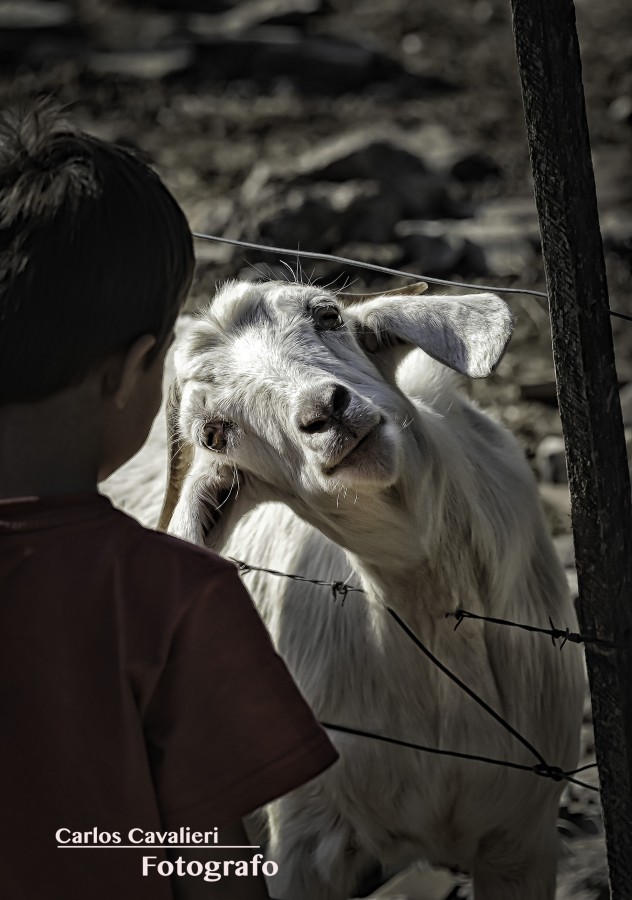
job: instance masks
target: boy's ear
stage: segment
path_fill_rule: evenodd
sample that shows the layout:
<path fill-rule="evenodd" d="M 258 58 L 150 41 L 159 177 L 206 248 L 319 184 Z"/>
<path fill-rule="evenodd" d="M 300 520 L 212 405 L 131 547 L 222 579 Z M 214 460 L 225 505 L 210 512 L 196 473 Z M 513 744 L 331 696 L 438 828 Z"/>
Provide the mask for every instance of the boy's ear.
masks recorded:
<path fill-rule="evenodd" d="M 491 374 L 502 357 L 513 328 L 513 317 L 504 301 L 491 292 L 453 297 L 441 296 L 420 297 L 408 296 L 385 296 L 346 307 L 345 316 L 355 321 L 359 340 L 369 354 L 378 358 L 393 355 L 393 350 L 403 350 L 419 347 L 432 357 L 452 369 L 471 378 L 480 378 Z M 394 360 L 402 354 L 394 353 Z"/>
<path fill-rule="evenodd" d="M 140 374 L 146 369 L 148 357 L 156 342 L 156 336 L 148 334 L 140 336 L 124 353 L 118 355 L 107 362 L 104 371 L 104 390 L 111 396 L 116 407 L 121 410 L 126 406 L 135 389 Z"/>

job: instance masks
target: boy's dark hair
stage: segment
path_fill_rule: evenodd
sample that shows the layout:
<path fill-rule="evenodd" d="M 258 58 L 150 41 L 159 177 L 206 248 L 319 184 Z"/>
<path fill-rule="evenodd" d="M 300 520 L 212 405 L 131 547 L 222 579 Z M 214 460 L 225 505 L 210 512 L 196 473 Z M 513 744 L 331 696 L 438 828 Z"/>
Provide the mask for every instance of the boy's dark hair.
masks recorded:
<path fill-rule="evenodd" d="M 170 333 L 192 275 L 194 261 L 191 234 L 183 212 L 157 175 L 130 152 L 81 132 L 69 125 L 48 105 L 39 105 L 28 112 L 12 111 L 0 115 L 0 404 L 40 400 L 80 381 L 109 354 L 126 349 L 140 334 L 151 333 L 157 337 L 156 353 Z"/>

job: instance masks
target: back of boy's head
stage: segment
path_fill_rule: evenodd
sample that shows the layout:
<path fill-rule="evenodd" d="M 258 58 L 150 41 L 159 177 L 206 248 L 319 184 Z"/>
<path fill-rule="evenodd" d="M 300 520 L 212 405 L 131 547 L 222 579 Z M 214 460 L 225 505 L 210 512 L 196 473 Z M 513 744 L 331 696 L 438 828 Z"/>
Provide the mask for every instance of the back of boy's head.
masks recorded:
<path fill-rule="evenodd" d="M 157 336 L 156 353 L 170 333 L 193 272 L 192 238 L 183 212 L 155 173 L 129 152 L 76 130 L 48 105 L 39 105 L 28 112 L 12 111 L 0 115 L 0 404 L 31 402 L 45 398 L 83 380 L 89 372 L 110 355 L 126 349 L 143 333 Z"/>

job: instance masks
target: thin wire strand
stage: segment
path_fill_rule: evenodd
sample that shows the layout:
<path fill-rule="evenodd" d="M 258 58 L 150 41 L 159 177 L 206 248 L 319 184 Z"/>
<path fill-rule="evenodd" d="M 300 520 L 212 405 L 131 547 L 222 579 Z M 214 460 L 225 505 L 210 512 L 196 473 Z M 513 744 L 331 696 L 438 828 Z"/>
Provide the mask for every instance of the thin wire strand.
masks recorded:
<path fill-rule="evenodd" d="M 465 759 L 537 774 L 546 777 L 551 777 L 547 771 L 541 771 L 538 766 L 531 766 L 479 755 L 462 753 L 462 752 L 430 747 L 353 728 L 320 721 L 321 726 L 329 730 L 363 737 L 436 755 L 447 756 L 453 758 Z M 591 766 L 586 766 L 582 769 L 568 772 L 562 772 L 557 780 L 564 780 L 593 791 L 599 792 L 599 788 L 571 777 L 576 773 Z"/>
<path fill-rule="evenodd" d="M 343 265 L 347 265 L 379 272 L 383 274 L 404 277 L 439 285 L 494 291 L 500 293 L 530 295 L 548 300 L 548 293 L 531 289 L 503 287 L 475 284 L 455 281 L 417 274 L 330 254 L 308 251 L 294 250 L 249 242 L 196 232 L 191 232 L 194 238 L 273 253 L 326 261 L 332 261 Z M 610 315 L 632 322 L 632 316 L 609 310 Z"/>
<path fill-rule="evenodd" d="M 345 726 L 331 724 L 326 722 L 320 721 L 321 726 L 327 729 L 340 732 L 364 737 L 432 754 L 472 760 L 529 772 L 535 771 L 533 766 L 488 757 L 449 750 L 430 747 L 399 739 L 389 737 Z"/>
<path fill-rule="evenodd" d="M 609 310 L 610 315 L 628 321 L 632 322 L 632 316 L 611 310 Z"/>
<path fill-rule="evenodd" d="M 283 255 L 287 255 L 334 262 L 375 271 L 385 274 L 419 280 L 434 284 L 483 290 L 495 291 L 499 293 L 525 294 L 548 299 L 548 294 L 530 289 L 499 287 L 452 281 L 408 272 L 335 255 L 301 250 L 293 250 L 200 233 L 192 232 L 193 237 L 198 239 L 223 243 L 231 245 Z"/>
<path fill-rule="evenodd" d="M 566 773 L 559 767 L 548 763 L 535 747 L 432 654 L 421 641 L 392 608 L 385 606 L 387 612 L 415 644 L 433 663 L 437 667 L 532 753 L 538 761 L 537 765 L 531 766 L 503 761 L 496 761 L 490 758 L 435 748 L 431 748 L 346 727 L 320 723 L 325 727 L 419 750 L 440 755 L 445 755 L 477 761 L 500 764 L 512 768 L 525 770 L 558 781 L 564 780 L 593 791 L 600 789 L 572 777 L 589 768 L 596 767 L 596 762 Z M 341 594 L 343 603 L 349 592 L 366 593 L 363 589 L 340 581 L 330 582 L 252 565 L 243 561 L 231 558 L 237 565 L 241 573 L 257 571 L 302 582 L 332 588 L 334 599 Z"/>
<path fill-rule="evenodd" d="M 271 569 L 254 566 L 242 561 L 229 557 L 232 561 L 236 563 L 240 572 L 245 574 L 251 571 L 258 571 L 280 577 L 283 577 L 302 582 L 331 588 L 335 597 L 340 594 L 343 603 L 348 593 L 366 593 L 363 589 L 355 586 L 351 586 L 341 581 L 332 582 L 309 578 L 295 574 L 290 574 Z"/>
<path fill-rule="evenodd" d="M 630 649 L 625 645 L 616 643 L 608 640 L 572 632 L 568 628 L 562 629 L 556 628 L 550 619 L 550 628 L 547 628 L 514 622 L 510 620 L 482 615 L 459 608 L 454 612 L 446 613 L 446 618 L 453 617 L 457 620 L 453 630 L 457 630 L 465 619 L 473 619 L 503 626 L 507 626 L 535 633 L 539 633 L 550 636 L 555 647 L 555 639 L 562 639 L 560 650 L 568 642 L 579 644 L 581 643 L 592 644 L 612 649 Z"/>
<path fill-rule="evenodd" d="M 541 765 L 550 768 L 545 759 L 536 748 L 495 710 L 434 655 L 396 612 L 392 608 L 387 606 L 388 613 L 413 642 L 427 657 L 433 664 L 468 695 L 496 721 L 535 756 Z"/>
<path fill-rule="evenodd" d="M 594 762 L 589 764 L 584 765 L 574 770 L 572 770 L 566 773 L 568 775 L 575 775 L 580 773 L 589 769 L 596 768 L 598 763 Z"/>

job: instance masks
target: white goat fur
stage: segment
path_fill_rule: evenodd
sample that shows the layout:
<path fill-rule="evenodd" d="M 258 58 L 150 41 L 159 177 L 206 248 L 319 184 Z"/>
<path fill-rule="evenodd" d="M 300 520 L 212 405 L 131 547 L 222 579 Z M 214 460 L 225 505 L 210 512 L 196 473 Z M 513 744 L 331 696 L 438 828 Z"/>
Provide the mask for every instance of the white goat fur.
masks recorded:
<path fill-rule="evenodd" d="M 169 527 L 172 532 L 258 566 L 362 586 L 367 595 L 349 594 L 343 607 L 323 588 L 252 572 L 246 580 L 278 649 L 319 719 L 434 747 L 533 765 L 533 756 L 425 658 L 384 611 L 389 604 L 444 663 L 537 747 L 548 761 L 569 771 L 576 763 L 583 691 L 582 665 L 576 647 L 554 648 L 545 637 L 469 620 L 457 630 L 445 614 L 458 608 L 543 626 L 552 621 L 572 627 L 575 620 L 564 577 L 544 525 L 533 478 L 513 437 L 458 393 L 446 365 L 476 377 L 489 373 L 502 353 L 512 326 L 504 303 L 491 294 L 455 298 L 391 296 L 357 302 L 341 311 L 344 324 L 334 322 L 336 297 L 320 288 L 293 284 L 233 283 L 222 289 L 176 351 L 180 439 L 190 462 Z M 375 858 L 388 866 L 418 858 L 472 872 L 477 900 L 548 900 L 554 896 L 557 851 L 556 820 L 561 784 L 529 773 L 425 753 L 331 732 L 342 758 L 329 771 L 266 808 L 271 857 L 279 863 L 273 894 L 285 900 L 347 900 L 359 875 Z M 223 421 L 217 453 L 203 446 L 208 426 Z M 345 408 L 338 412 L 330 395 L 333 385 L 343 386 Z"/>

